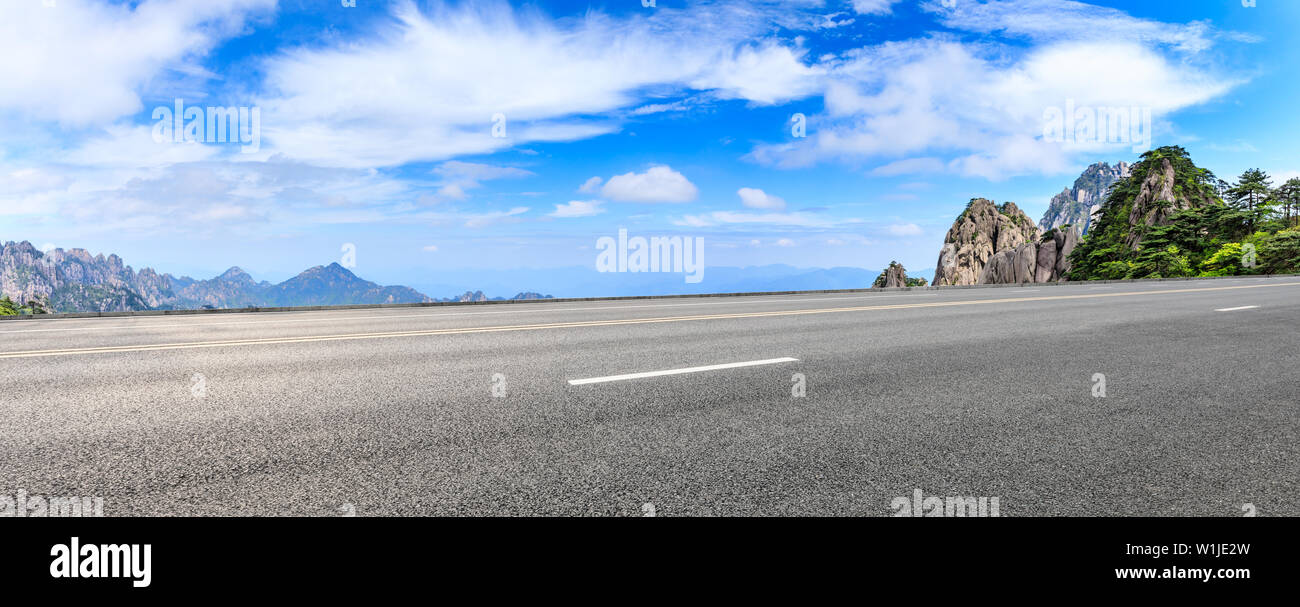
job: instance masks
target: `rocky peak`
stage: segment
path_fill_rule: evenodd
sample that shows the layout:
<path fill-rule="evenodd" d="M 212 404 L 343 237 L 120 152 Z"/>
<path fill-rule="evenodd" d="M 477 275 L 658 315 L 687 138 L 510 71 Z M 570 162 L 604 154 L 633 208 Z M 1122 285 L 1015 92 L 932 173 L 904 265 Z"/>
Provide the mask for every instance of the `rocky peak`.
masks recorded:
<path fill-rule="evenodd" d="M 1071 188 L 1067 188 L 1052 198 L 1048 208 L 1038 225 L 1044 231 L 1067 225 L 1080 236 L 1086 234 L 1090 228 L 1097 213 L 1114 183 L 1131 175 L 1131 167 L 1128 163 L 1121 161 L 1112 166 L 1105 162 L 1101 162 L 1091 165 L 1076 179 Z"/>
<path fill-rule="evenodd" d="M 252 277 L 239 267 L 235 266 L 230 268 L 216 278 L 216 280 L 227 282 L 251 284 L 255 282 Z"/>
<path fill-rule="evenodd" d="M 1173 163 L 1170 158 L 1165 157 L 1147 171 L 1129 213 L 1128 222 L 1133 228 L 1128 234 L 1125 242 L 1130 249 L 1137 250 L 1147 227 L 1168 224 L 1171 216 L 1179 211 L 1217 203 L 1209 194 L 1199 189 L 1181 187 L 1178 183 L 1178 177 Z"/>
<path fill-rule="evenodd" d="M 1000 205 L 983 198 L 974 198 L 947 233 L 939 258 L 933 285 L 957 285 L 978 284 L 988 260 L 997 253 L 1008 250 L 1013 250 L 1025 243 L 1031 243 L 1039 238 L 1038 226 L 1012 201 Z"/>
<path fill-rule="evenodd" d="M 904 266 L 896 261 L 891 261 L 889 265 L 875 281 L 872 288 L 887 288 L 906 287 L 908 282 L 907 276 Z"/>

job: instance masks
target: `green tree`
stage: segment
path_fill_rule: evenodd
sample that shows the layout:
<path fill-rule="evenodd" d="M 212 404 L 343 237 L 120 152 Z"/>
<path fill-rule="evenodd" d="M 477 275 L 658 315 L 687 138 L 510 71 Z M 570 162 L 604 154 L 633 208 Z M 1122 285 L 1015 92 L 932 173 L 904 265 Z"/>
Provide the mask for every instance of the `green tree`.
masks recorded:
<path fill-rule="evenodd" d="M 1193 276 L 1190 261 L 1177 246 L 1171 245 L 1160 247 L 1144 245 L 1127 278 L 1163 278 Z"/>
<path fill-rule="evenodd" d="M 1243 244 L 1238 242 L 1231 242 L 1224 245 L 1205 260 L 1199 264 L 1203 276 L 1228 276 L 1242 274 Z"/>
<path fill-rule="evenodd" d="M 0 298 L 0 315 L 15 315 L 19 314 L 18 306 L 7 295 Z"/>
<path fill-rule="evenodd" d="M 1267 215 L 1272 202 L 1271 179 L 1266 173 L 1257 168 L 1247 170 L 1239 177 L 1237 182 L 1227 191 L 1227 201 L 1236 208 L 1245 211 L 1251 219 L 1249 224 L 1252 229 L 1259 220 Z"/>
<path fill-rule="evenodd" d="M 1274 191 L 1273 196 L 1283 208 L 1286 227 L 1290 227 L 1298 224 L 1300 219 L 1300 176 L 1288 180 Z"/>
<path fill-rule="evenodd" d="M 1300 230 L 1290 229 L 1269 235 L 1259 241 L 1258 248 L 1258 258 L 1262 271 L 1269 273 L 1300 273 Z"/>
<path fill-rule="evenodd" d="M 32 314 L 47 314 L 48 301 L 43 303 L 39 298 L 33 298 L 27 302 L 26 309 Z"/>

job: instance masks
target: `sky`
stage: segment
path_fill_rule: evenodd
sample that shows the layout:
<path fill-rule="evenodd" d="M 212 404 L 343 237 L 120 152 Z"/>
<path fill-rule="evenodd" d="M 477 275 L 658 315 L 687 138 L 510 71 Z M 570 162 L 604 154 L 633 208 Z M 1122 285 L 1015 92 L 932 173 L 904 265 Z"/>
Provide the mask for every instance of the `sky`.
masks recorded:
<path fill-rule="evenodd" d="M 348 0 L 6 0 L 0 14 L 0 240 L 118 254 L 133 266 L 205 278 L 238 264 L 260 280 L 282 281 L 308 267 L 345 259 L 359 276 L 387 284 L 432 284 L 440 273 L 593 267 L 602 236 L 680 236 L 702 240 L 708 266 L 883 267 L 894 259 L 911 268 L 933 268 L 945 233 L 971 197 L 1015 202 L 1034 218 L 1092 162 L 1134 161 L 1151 146 L 1180 145 L 1225 180 L 1258 166 L 1280 180 L 1300 175 L 1296 151 L 1300 4 L 1291 0 L 1157 0 L 1087 3 L 1064 0 L 682 0 L 526 3 Z M 1133 119 L 1130 128 L 1107 134 L 1051 127 L 1060 115 L 1081 109 L 1112 108 Z M 238 133 L 220 140 L 208 108 L 236 108 Z M 175 130 L 177 103 L 202 113 Z"/>

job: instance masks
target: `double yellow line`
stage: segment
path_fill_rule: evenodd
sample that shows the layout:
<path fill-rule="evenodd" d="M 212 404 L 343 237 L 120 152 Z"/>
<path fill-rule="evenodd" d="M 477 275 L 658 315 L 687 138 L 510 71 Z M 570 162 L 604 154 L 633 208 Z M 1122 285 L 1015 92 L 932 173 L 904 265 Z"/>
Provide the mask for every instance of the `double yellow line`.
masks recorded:
<path fill-rule="evenodd" d="M 83 354 L 118 353 L 258 345 L 286 344 L 405 337 L 486 333 L 499 332 L 662 323 L 726 319 L 786 316 L 974 305 L 1005 304 L 1009 303 L 1140 296 L 1266 288 L 1290 286 L 1300 286 L 1300 281 L 1275 284 L 1140 291 L 1094 294 L 1028 297 L 848 307 L 666 317 L 499 326 L 411 331 L 341 334 L 332 335 L 136 345 L 24 351 L 0 353 L 0 359 L 63 356 Z"/>

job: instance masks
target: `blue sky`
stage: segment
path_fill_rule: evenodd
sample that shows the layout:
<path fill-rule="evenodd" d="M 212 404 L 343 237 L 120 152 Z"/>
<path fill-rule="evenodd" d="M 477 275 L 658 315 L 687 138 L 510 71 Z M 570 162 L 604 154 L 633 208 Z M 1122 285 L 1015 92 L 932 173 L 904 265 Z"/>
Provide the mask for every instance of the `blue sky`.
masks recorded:
<path fill-rule="evenodd" d="M 632 234 L 703 237 L 709 266 L 882 267 L 894 258 L 915 269 L 933 268 L 946 229 L 972 196 L 1014 201 L 1034 217 L 1092 161 L 1134 161 L 1146 141 L 1055 141 L 1043 135 L 1048 110 L 1072 106 L 1149 110 L 1151 145 L 1183 144 L 1197 161 L 1226 179 L 1257 166 L 1280 179 L 1300 175 L 1296 152 L 1299 44 L 1300 3 L 1284 0 L 1180 0 L 1131 2 L 882 0 L 707 1 L 505 2 L 440 3 L 368 0 L 197 0 L 116 2 L 12 0 L 0 10 L 0 239 L 118 254 L 135 266 L 206 278 L 238 264 L 260 279 L 281 280 L 311 266 L 339 260 L 344 242 L 356 245 L 356 273 L 383 283 L 430 284 L 441 273 L 593 266 L 596 240 L 625 228 Z M 156 112 L 180 98 L 188 105 L 257 108 L 260 118 L 256 151 L 232 143 L 158 141 Z M 505 137 L 492 137 L 497 113 L 504 117 Z M 792 130 L 795 113 L 806 118 L 803 138 Z"/>

